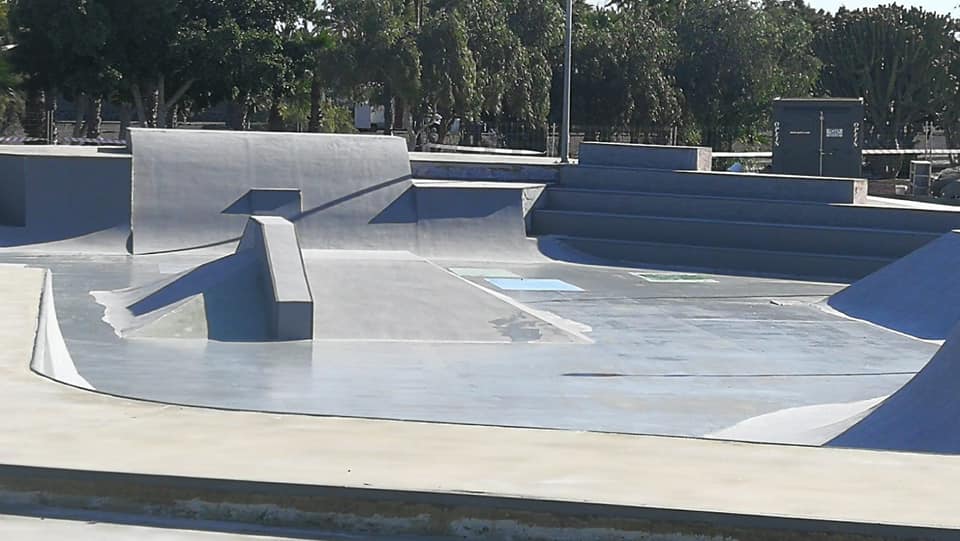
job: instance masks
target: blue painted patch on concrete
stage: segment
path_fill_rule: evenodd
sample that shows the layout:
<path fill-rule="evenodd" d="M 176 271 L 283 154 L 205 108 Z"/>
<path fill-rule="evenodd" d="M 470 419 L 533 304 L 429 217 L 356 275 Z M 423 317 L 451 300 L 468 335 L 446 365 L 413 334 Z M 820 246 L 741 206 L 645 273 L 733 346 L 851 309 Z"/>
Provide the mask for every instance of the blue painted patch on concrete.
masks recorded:
<path fill-rule="evenodd" d="M 564 291 L 581 292 L 585 290 L 561 280 L 553 279 L 539 279 L 487 278 L 486 281 L 503 290 L 518 291 Z"/>

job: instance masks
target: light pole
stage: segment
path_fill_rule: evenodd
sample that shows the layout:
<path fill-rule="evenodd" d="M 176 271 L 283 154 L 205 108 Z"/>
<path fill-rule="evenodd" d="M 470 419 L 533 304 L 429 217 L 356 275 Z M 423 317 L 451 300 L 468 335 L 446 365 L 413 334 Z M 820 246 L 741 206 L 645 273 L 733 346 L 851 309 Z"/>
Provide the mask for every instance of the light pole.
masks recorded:
<path fill-rule="evenodd" d="M 569 156 L 571 113 L 571 89 L 572 67 L 572 45 L 573 23 L 573 0 L 567 0 L 566 5 L 566 18 L 565 49 L 563 95 L 560 150 L 561 163 L 569 163 Z"/>

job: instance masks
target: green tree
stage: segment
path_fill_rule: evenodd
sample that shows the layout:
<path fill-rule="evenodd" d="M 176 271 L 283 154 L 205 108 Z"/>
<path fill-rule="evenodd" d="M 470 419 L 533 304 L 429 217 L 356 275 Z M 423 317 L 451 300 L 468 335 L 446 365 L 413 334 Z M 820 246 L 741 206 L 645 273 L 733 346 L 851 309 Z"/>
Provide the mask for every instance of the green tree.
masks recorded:
<path fill-rule="evenodd" d="M 805 94 L 813 78 L 815 61 L 807 56 L 805 49 L 811 37 L 801 25 L 802 19 L 793 20 L 798 26 L 781 27 L 790 18 L 789 11 L 783 15 L 787 2 L 768 2 L 766 11 L 748 0 L 703 0 L 686 3 L 676 22 L 677 45 L 679 56 L 676 76 L 684 97 L 686 117 L 700 137 L 690 137 L 702 144 L 718 149 L 730 149 L 735 142 L 756 140 L 766 127 L 773 98 L 786 94 Z M 785 36 L 801 39 L 800 43 L 785 43 Z M 799 55 L 790 52 L 790 47 L 795 47 Z"/>
<path fill-rule="evenodd" d="M 829 95 L 840 97 L 864 97 L 866 109 L 865 145 L 882 148 L 911 148 L 925 121 L 934 119 L 937 111 L 952 109 L 945 101 L 956 97 L 956 74 L 954 65 L 957 47 L 955 35 L 956 23 L 948 16 L 894 4 L 852 11 L 842 9 L 818 32 L 815 45 L 817 54 L 824 63 L 820 83 Z"/>
<path fill-rule="evenodd" d="M 350 88 L 357 97 L 366 97 L 385 105 L 386 131 L 392 133 L 395 101 L 409 105 L 418 103 L 420 96 L 421 53 L 417 43 L 418 20 L 411 4 L 404 0 L 329 0 L 326 4 L 330 18 L 331 30 L 339 38 L 332 57 L 337 70 L 341 72 L 340 84 L 345 88 Z"/>
<path fill-rule="evenodd" d="M 671 126 L 679 113 L 679 95 L 673 77 L 676 59 L 671 33 L 654 20 L 647 6 L 640 4 L 622 5 L 617 9 L 597 9 L 585 4 L 578 4 L 574 38 L 572 89 L 573 122 L 581 124 L 600 126 L 602 140 L 617 131 L 630 130 L 637 141 L 640 128 Z"/>

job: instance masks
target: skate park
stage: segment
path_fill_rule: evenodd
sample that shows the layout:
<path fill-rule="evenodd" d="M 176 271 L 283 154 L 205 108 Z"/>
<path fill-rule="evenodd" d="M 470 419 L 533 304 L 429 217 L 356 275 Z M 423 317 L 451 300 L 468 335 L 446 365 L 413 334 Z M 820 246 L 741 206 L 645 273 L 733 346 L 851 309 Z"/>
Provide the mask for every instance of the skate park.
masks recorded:
<path fill-rule="evenodd" d="M 4 497 L 153 507 L 180 514 L 184 500 L 198 517 L 251 516 L 273 504 L 277 523 L 338 521 L 403 534 L 481 535 L 470 528 L 494 528 L 501 537 L 533 538 L 602 529 L 605 535 L 774 535 L 801 532 L 869 538 L 952 538 L 960 527 L 949 510 L 960 440 L 954 384 L 960 312 L 950 295 L 953 263 L 960 258 L 960 214 L 952 207 L 873 197 L 862 179 L 713 172 L 709 149 L 585 143 L 578 163 L 566 165 L 544 158 L 409 153 L 403 140 L 388 137 L 134 129 L 128 148 L 0 148 L 0 262 L 7 303 L 4 393 L 22 414 L 9 418 Z M 50 438 L 71 442 L 66 457 L 48 450 Z M 752 496 L 731 498 L 730 481 Z M 142 476 L 136 491 L 123 476 Z M 436 475 L 416 476 L 428 464 Z M 510 525 L 497 513 L 514 512 Z"/>

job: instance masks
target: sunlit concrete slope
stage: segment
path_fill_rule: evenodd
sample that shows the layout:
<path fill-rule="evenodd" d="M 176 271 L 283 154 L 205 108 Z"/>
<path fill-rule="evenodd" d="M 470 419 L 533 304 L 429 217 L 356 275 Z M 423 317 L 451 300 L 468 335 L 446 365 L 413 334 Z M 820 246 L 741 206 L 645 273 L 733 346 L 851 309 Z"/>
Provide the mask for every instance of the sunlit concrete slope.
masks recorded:
<path fill-rule="evenodd" d="M 960 231 L 952 231 L 904 257 L 858 281 L 834 295 L 828 301 L 829 306 L 851 317 L 868 321 L 920 338 L 940 340 L 945 338 L 960 318 Z"/>
<path fill-rule="evenodd" d="M 960 453 L 960 395 L 957 391 L 960 380 L 960 326 L 956 326 L 951 332 L 943 346 L 927 365 L 909 382 L 901 389 L 879 405 L 863 419 L 828 443 L 828 446 L 954 454 Z"/>
<path fill-rule="evenodd" d="M 89 382 L 79 374 L 65 343 L 60 328 L 54 301 L 52 272 L 44 270 L 44 275 L 34 348 L 30 366 L 33 371 L 50 378 L 77 387 L 87 389 L 93 389 Z"/>

